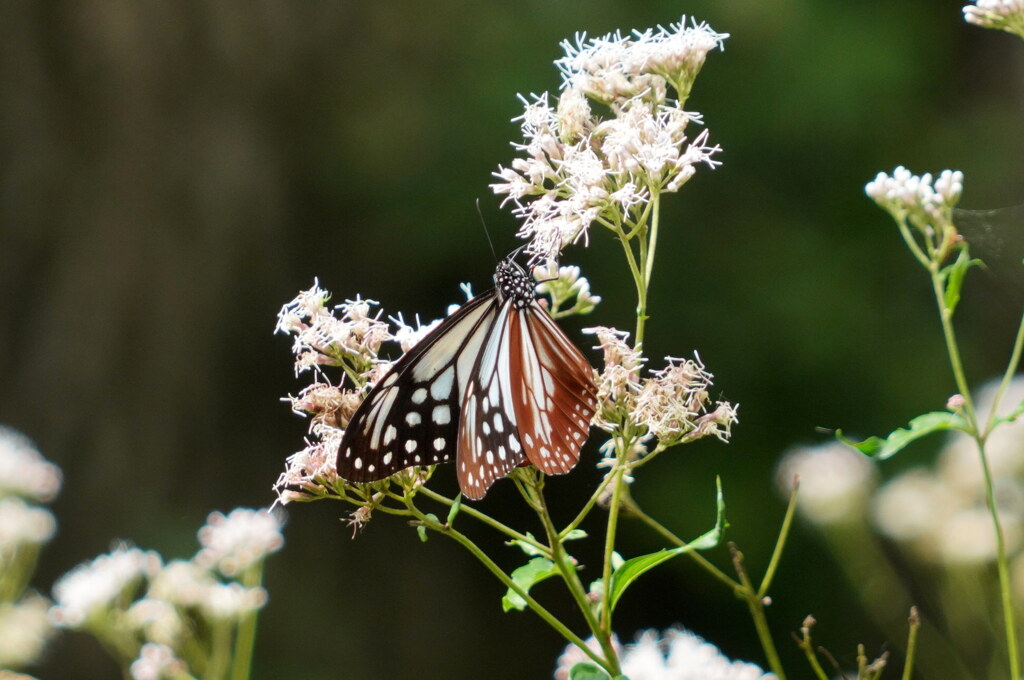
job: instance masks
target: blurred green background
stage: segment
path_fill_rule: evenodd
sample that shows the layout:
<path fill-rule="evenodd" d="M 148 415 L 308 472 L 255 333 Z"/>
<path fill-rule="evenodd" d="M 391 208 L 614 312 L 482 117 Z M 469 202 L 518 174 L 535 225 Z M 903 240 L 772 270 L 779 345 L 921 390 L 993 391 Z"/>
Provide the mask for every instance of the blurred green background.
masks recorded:
<path fill-rule="evenodd" d="M 785 0 L 414 2 L 80 0 L 76 2 L 13 0 L 0 4 L 0 421 L 27 433 L 66 474 L 55 508 L 60 534 L 44 552 L 35 584 L 46 591 L 57 576 L 123 538 L 171 557 L 195 553 L 195 530 L 211 510 L 267 506 L 285 457 L 301 447 L 306 425 L 279 398 L 303 386 L 293 375 L 287 337 L 272 335 L 277 310 L 316 277 L 341 300 L 359 293 L 382 302 L 387 312 L 435 318 L 460 297 L 459 281 L 486 288 L 494 265 L 474 204 L 477 197 L 500 252 L 513 248 L 515 224 L 486 188 L 497 165 L 511 160 L 519 93 L 555 90 L 558 41 L 584 30 L 591 34 L 677 21 L 683 12 L 731 34 L 724 52 L 712 52 L 687 107 L 702 112 L 724 163 L 667 200 L 650 309 L 648 356 L 701 354 L 722 396 L 742 405 L 733 443 L 703 442 L 660 458 L 633 487 L 639 501 L 681 535 L 698 535 L 713 523 L 714 476 L 722 475 L 732 530 L 755 573 L 766 565 L 784 507 L 773 487 L 772 468 L 786 446 L 823 440 L 819 427 L 880 434 L 922 411 L 941 408 L 953 390 L 928 287 L 885 214 L 864 198 L 863 183 L 901 163 L 918 173 L 953 168 L 966 172 L 964 208 L 1002 207 L 1024 201 L 1024 43 L 962 22 L 959 2 L 927 0 Z M 261 618 L 255 678 L 548 678 L 563 643 L 530 614 L 500 612 L 501 587 L 459 547 L 438 538 L 422 545 L 410 528 L 381 516 L 353 542 L 335 503 L 289 506 L 285 549 L 268 562 L 270 602 Z M 811 612 L 821 621 L 817 638 L 848 666 L 858 641 L 874 652 L 886 647 L 818 535 L 799 526 L 777 579 L 769 615 L 787 666 L 805 671 L 788 635 Z M 619 635 L 627 640 L 640 628 L 685 624 L 733 656 L 765 665 L 744 605 L 682 559 L 642 579 L 619 609 Z M 979 382 L 1000 372 L 1020 317 L 1020 222 L 986 230 L 974 249 L 992 268 L 971 278 L 958 317 L 968 369 Z M 605 300 L 592 317 L 565 324 L 583 347 L 582 325 L 632 326 L 632 287 L 616 244 L 595 230 L 590 248 L 567 250 Z M 62 635 L 37 674 L 47 678 L 113 678 L 116 668 L 90 637 Z M 595 435 L 577 472 L 550 485 L 566 520 L 597 478 Z M 519 500 L 500 483 L 482 504 L 494 514 L 515 517 Z M 630 555 L 661 547 L 655 535 L 627 524 L 622 547 Z M 522 559 L 483 531 L 474 533 L 512 568 Z M 932 455 L 925 445 L 882 468 L 886 474 Z M 537 593 L 570 618 L 569 602 L 541 586 Z M 581 552 L 596 564 L 596 545 Z M 444 468 L 434 478 L 453 487 Z M 729 565 L 721 548 L 711 559 Z"/>

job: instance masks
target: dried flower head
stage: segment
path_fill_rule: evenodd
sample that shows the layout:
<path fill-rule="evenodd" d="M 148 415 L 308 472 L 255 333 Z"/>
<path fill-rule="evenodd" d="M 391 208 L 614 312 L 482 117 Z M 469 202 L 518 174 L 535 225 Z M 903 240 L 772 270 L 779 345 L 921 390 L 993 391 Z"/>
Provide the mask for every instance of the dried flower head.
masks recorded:
<path fill-rule="evenodd" d="M 207 524 L 200 528 L 198 535 L 202 548 L 195 558 L 196 563 L 207 568 L 214 568 L 229 577 L 237 576 L 283 547 L 282 524 L 280 515 L 266 509 L 256 510 L 238 508 L 225 515 L 219 512 L 212 512 L 207 519 Z"/>

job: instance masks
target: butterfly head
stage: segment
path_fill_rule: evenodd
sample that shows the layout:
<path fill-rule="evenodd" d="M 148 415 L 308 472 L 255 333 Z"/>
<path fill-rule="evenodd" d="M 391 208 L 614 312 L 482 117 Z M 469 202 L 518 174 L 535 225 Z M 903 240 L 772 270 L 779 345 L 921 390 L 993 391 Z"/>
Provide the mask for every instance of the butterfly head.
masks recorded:
<path fill-rule="evenodd" d="M 494 279 L 500 301 L 511 300 L 516 308 L 521 309 L 529 305 L 536 298 L 535 289 L 536 284 L 526 270 L 510 258 L 500 261 L 494 275 Z"/>

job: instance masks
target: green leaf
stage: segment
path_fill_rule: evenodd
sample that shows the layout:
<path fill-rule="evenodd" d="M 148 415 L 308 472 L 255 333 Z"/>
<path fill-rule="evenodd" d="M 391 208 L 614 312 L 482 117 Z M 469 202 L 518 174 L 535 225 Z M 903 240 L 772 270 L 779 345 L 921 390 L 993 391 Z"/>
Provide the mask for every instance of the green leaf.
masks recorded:
<path fill-rule="evenodd" d="M 463 497 L 461 491 L 456 497 L 455 501 L 451 507 L 447 517 L 446 523 L 450 527 L 452 526 L 454 519 L 460 510 Z"/>
<path fill-rule="evenodd" d="M 513 545 L 519 547 L 527 556 L 535 556 L 542 555 L 543 551 L 531 544 L 517 539 L 513 539 L 508 542 L 509 545 Z M 524 535 L 533 540 L 534 536 L 528 532 Z"/>
<path fill-rule="evenodd" d="M 524 591 L 528 592 L 533 585 L 559 573 L 556 565 L 552 561 L 542 557 L 535 557 L 526 564 L 513 571 L 511 575 L 512 580 Z M 523 611 L 527 605 L 526 601 L 513 589 L 509 588 L 502 599 L 503 612 L 507 612 L 513 609 Z"/>
<path fill-rule="evenodd" d="M 425 543 L 428 539 L 427 527 L 426 524 L 419 524 L 417 527 L 417 532 L 421 541 Z M 440 524 L 436 515 L 432 513 L 428 513 L 424 516 L 431 522 Z"/>
<path fill-rule="evenodd" d="M 579 662 L 573 666 L 570 670 L 569 676 L 570 680 L 609 680 L 609 676 L 605 671 L 595 664 L 591 662 Z M 617 676 L 621 678 L 624 676 Z"/>
<path fill-rule="evenodd" d="M 1015 410 L 1004 416 L 997 417 L 994 423 L 999 424 L 1012 422 L 1024 414 L 1024 401 L 1022 401 Z"/>
<path fill-rule="evenodd" d="M 932 433 L 954 429 L 967 431 L 969 424 L 958 414 L 947 411 L 940 411 L 923 414 L 912 419 L 909 423 L 909 428 L 897 428 L 885 438 L 872 436 L 860 442 L 854 442 L 844 436 L 841 430 L 836 430 L 836 439 L 858 450 L 862 453 L 880 460 L 886 459 L 894 455 L 911 443 Z"/>
<path fill-rule="evenodd" d="M 626 561 L 613 572 L 611 580 L 610 597 L 610 607 L 613 611 L 626 588 L 645 572 L 674 557 L 693 550 L 704 550 L 717 546 L 726 525 L 724 498 L 719 477 L 716 481 L 717 490 L 716 497 L 717 514 L 715 527 L 686 545 L 632 558 Z"/>
<path fill-rule="evenodd" d="M 943 269 L 941 274 L 945 282 L 944 305 L 952 314 L 960 300 L 960 293 L 966 273 L 973 266 L 983 266 L 983 261 L 970 258 L 967 248 L 963 246 L 956 261 Z"/>
<path fill-rule="evenodd" d="M 565 541 L 582 539 L 587 537 L 587 533 L 581 529 L 575 529 L 567 533 L 562 539 L 563 543 Z"/>

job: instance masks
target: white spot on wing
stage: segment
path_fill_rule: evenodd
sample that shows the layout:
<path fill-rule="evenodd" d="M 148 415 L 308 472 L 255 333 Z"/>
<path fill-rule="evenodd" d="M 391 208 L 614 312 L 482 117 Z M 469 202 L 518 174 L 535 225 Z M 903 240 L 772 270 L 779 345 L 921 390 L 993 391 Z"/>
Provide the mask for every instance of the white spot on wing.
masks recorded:
<path fill-rule="evenodd" d="M 432 418 L 433 422 L 439 425 L 444 425 L 451 422 L 451 410 L 447 404 L 440 404 L 442 405 L 435 406 L 432 411 Z"/>

